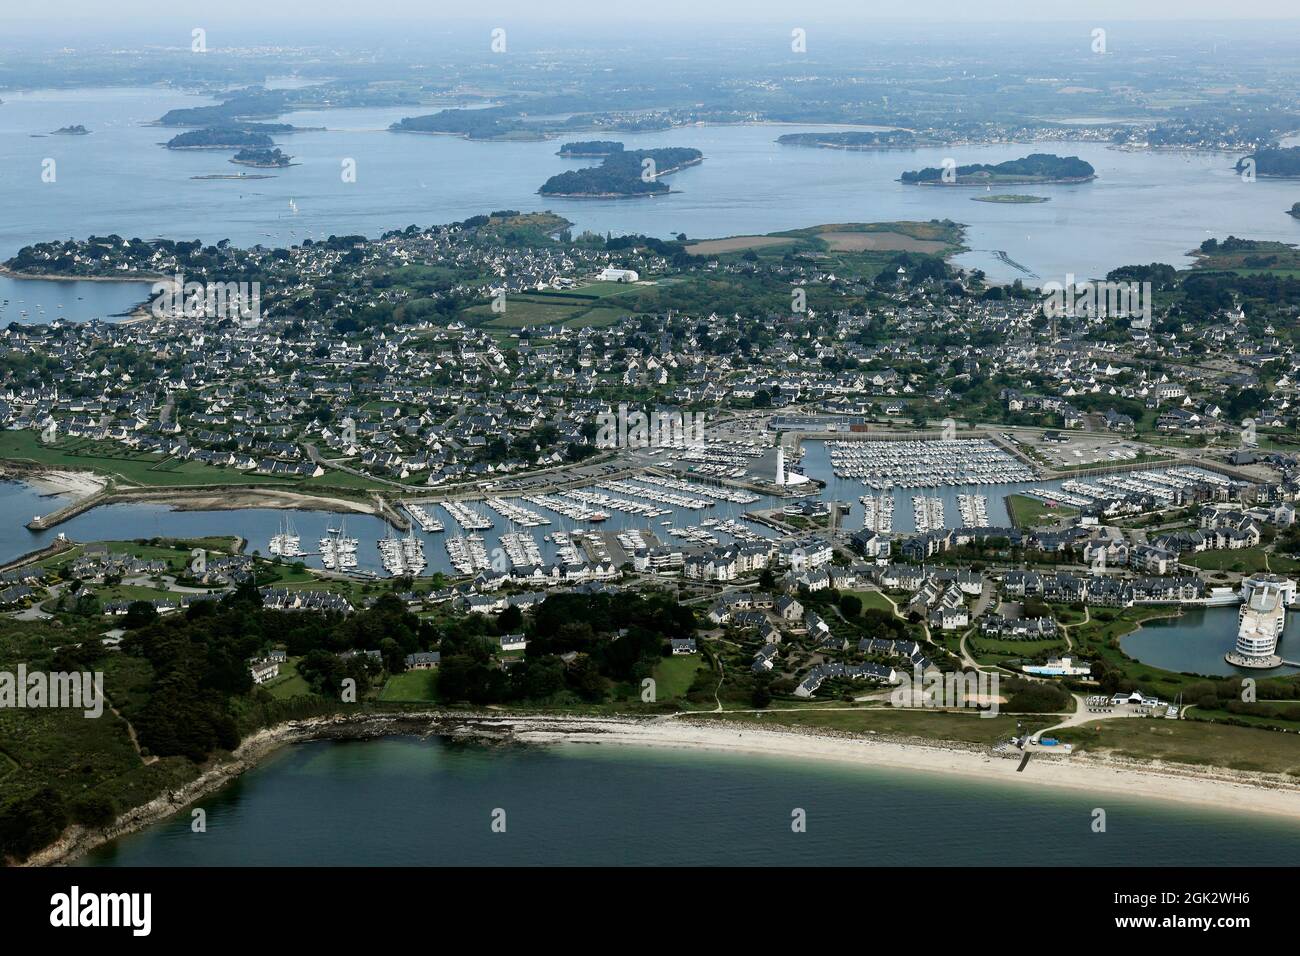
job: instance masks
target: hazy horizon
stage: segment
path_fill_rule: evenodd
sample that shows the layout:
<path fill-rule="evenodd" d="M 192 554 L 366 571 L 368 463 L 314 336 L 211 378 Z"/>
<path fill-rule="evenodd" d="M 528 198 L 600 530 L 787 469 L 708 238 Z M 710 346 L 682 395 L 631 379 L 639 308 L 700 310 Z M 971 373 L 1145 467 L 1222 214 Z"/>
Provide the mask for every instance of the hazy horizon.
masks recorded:
<path fill-rule="evenodd" d="M 1062 23 L 1107 20 L 1129 22 L 1192 22 L 1290 21 L 1300 19 L 1300 7 L 1289 0 L 1238 0 L 1227 17 L 1223 5 L 1215 0 L 1094 0 L 1085 9 L 1048 7 L 1034 0 L 988 0 L 976 6 L 960 0 L 934 0 L 907 8 L 904 16 L 893 6 L 867 6 L 853 0 L 819 0 L 798 4 L 768 0 L 720 0 L 704 10 L 693 0 L 662 0 L 649 7 L 612 6 L 592 0 L 567 0 L 543 10 L 524 0 L 501 0 L 467 9 L 461 4 L 423 2 L 419 0 L 373 0 L 360 7 L 351 0 L 230 0 L 217 4 L 202 0 L 176 0 L 160 13 L 157 4 L 146 0 L 120 0 L 107 11 L 99 0 L 53 0 L 49 3 L 8 9 L 0 18 L 0 23 L 43 24 L 52 31 L 74 32 L 79 25 L 109 25 L 119 28 L 130 19 L 154 24 L 199 18 L 230 24 L 255 24 L 299 20 L 309 24 L 406 21 L 470 24 L 507 18 L 523 22 L 556 24 L 557 19 L 572 19 L 593 25 L 678 20 L 684 23 L 744 24 L 817 22 L 978 23 Z"/>

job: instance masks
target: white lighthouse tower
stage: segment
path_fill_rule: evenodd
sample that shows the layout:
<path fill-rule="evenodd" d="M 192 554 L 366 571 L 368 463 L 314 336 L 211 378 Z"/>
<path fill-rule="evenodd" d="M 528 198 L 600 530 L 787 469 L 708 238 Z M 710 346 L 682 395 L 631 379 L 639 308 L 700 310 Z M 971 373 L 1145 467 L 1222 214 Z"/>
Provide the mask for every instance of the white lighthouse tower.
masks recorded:
<path fill-rule="evenodd" d="M 786 483 L 786 478 L 783 446 L 778 444 L 776 456 L 776 465 L 775 484 L 783 487 Z"/>

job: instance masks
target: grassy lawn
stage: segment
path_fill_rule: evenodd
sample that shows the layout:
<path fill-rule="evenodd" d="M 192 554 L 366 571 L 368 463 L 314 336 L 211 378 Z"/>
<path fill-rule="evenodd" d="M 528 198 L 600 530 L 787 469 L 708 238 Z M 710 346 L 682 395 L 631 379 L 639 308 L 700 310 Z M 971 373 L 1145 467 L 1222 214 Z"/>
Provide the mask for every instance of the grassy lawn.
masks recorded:
<path fill-rule="evenodd" d="M 1095 752 L 1107 752 L 1139 759 L 1157 759 L 1180 763 L 1254 771 L 1282 773 L 1300 776 L 1300 736 L 1194 720 L 1177 721 L 1153 718 L 1109 719 L 1062 730 L 1057 736 L 1083 749 Z"/>
<path fill-rule="evenodd" d="M 1059 623 L 1069 625 L 1080 623 L 1084 620 L 1085 614 L 1084 610 L 1076 610 L 1073 606 L 1062 604 L 1050 604 L 1052 615 Z"/>
<path fill-rule="evenodd" d="M 1023 495 L 1013 494 L 1006 497 L 1007 510 L 1013 525 L 1020 528 L 1030 527 L 1041 524 L 1050 524 L 1063 517 L 1072 517 L 1078 514 L 1077 509 L 1063 506 L 1052 506 L 1038 499 Z"/>
<path fill-rule="evenodd" d="M 1067 645 L 1063 640 L 1018 641 L 986 639 L 973 637 L 967 640 L 967 645 L 973 656 L 981 663 L 995 663 L 1009 659 L 1034 659 L 1046 654 L 1055 655 L 1066 651 Z"/>
<path fill-rule="evenodd" d="M 101 602 L 134 601 L 147 601 L 168 600 L 179 603 L 184 595 L 161 588 L 156 588 L 133 585 L 120 585 L 109 587 L 92 585 L 86 587 L 99 598 Z"/>
<path fill-rule="evenodd" d="M 831 709 L 780 710 L 775 708 L 757 713 L 700 714 L 697 719 L 724 720 L 764 726 L 821 729 L 863 734 L 871 733 L 957 741 L 990 745 L 1015 734 L 1017 720 L 1032 731 L 1050 725 L 1055 719 L 1035 716 L 1019 718 L 1004 714 L 989 718 L 980 717 L 973 712 L 969 714 L 887 708 L 856 708 L 846 707 Z"/>
<path fill-rule="evenodd" d="M 1296 705 L 1292 700 L 1273 704 L 1258 702 L 1253 705 L 1260 713 L 1231 713 L 1225 710 L 1207 709 L 1197 706 L 1188 708 L 1185 713 L 1185 719 L 1209 722 L 1235 722 L 1263 728 L 1283 728 L 1291 732 L 1300 731 L 1300 722 L 1286 718 L 1281 714 L 1295 709 Z"/>
<path fill-rule="evenodd" d="M 278 699 L 285 699 L 311 693 L 310 684 L 297 672 L 296 661 L 292 659 L 280 665 L 278 677 L 262 686 Z"/>
<path fill-rule="evenodd" d="M 865 591 L 854 591 L 844 592 L 853 594 L 861 599 L 863 611 L 874 609 L 893 614 L 894 608 L 884 594 L 875 590 L 867 590 Z"/>
<path fill-rule="evenodd" d="M 1269 554 L 1261 547 L 1243 549 L 1208 551 L 1186 555 L 1182 558 L 1182 562 L 1202 570 L 1254 573 L 1270 569 L 1275 572 L 1284 573 L 1292 572 L 1300 568 L 1300 562 L 1280 555 Z"/>
<path fill-rule="evenodd" d="M 553 325 L 571 328 L 595 327 L 611 325 L 636 310 L 619 308 L 619 297 L 628 293 L 628 286 L 615 283 L 601 283 L 612 288 L 600 290 L 598 295 L 584 289 L 576 293 L 537 293 L 515 294 L 507 297 L 504 312 L 493 312 L 490 304 L 479 304 L 466 309 L 462 314 L 464 318 L 494 329 L 515 329 L 538 325 Z"/>
<path fill-rule="evenodd" d="M 702 655 L 695 654 L 663 658 L 656 667 L 654 673 L 656 701 L 668 701 L 684 696 L 694 682 L 696 674 L 705 666 Z"/>
<path fill-rule="evenodd" d="M 436 700 L 437 674 L 436 670 L 413 670 L 389 677 L 380 694 L 380 701 L 399 701 L 432 702 Z"/>

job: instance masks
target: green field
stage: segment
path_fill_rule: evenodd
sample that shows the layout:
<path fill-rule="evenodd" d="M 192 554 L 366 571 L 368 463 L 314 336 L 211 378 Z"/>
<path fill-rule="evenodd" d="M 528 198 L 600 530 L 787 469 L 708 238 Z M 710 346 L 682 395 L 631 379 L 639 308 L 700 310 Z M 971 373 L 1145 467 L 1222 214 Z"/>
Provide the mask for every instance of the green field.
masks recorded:
<path fill-rule="evenodd" d="M 466 309 L 462 314 L 466 319 L 493 329 L 514 329 L 540 325 L 552 325 L 570 328 L 602 327 L 614 324 L 633 312 L 633 307 L 621 310 L 619 300 L 624 297 L 633 302 L 637 293 L 635 287 L 616 282 L 596 282 L 571 291 L 546 291 L 510 294 L 505 298 L 505 312 L 494 312 L 490 303 L 479 304 Z"/>
<path fill-rule="evenodd" d="M 1061 518 L 1072 517 L 1078 514 L 1077 509 L 1061 506 L 1050 506 L 1041 500 L 1018 494 L 1007 495 L 1006 502 L 1009 516 L 1014 526 L 1020 528 L 1032 527 L 1041 524 L 1051 524 Z"/>
<path fill-rule="evenodd" d="M 968 648 L 979 663 L 998 663 L 1010 659 L 1036 659 L 1046 654 L 1055 655 L 1066 651 L 1068 645 L 1062 640 L 1019 641 L 986 639 L 973 637 L 967 641 Z"/>
<path fill-rule="evenodd" d="M 1106 720 L 1061 730 L 1056 736 L 1085 750 L 1111 753 L 1145 760 L 1156 759 L 1203 766 L 1218 766 L 1241 770 L 1279 773 L 1300 776 L 1300 736 L 1221 724 L 1190 720 L 1178 721 L 1152 718 Z"/>
<path fill-rule="evenodd" d="M 280 665 L 278 677 L 261 686 L 278 699 L 285 699 L 311 693 L 310 684 L 298 673 L 295 660 L 291 659 Z"/>
<path fill-rule="evenodd" d="M 389 677 L 380 694 L 380 700 L 388 702 L 436 702 L 437 670 L 412 670 Z"/>
<path fill-rule="evenodd" d="M 673 700 L 684 696 L 692 685 L 699 670 L 706 666 L 700 654 L 676 656 L 662 659 L 656 667 L 653 675 L 656 683 L 656 700 L 661 702 Z"/>
<path fill-rule="evenodd" d="M 894 614 L 894 607 L 890 602 L 880 591 L 872 590 L 852 591 L 843 592 L 855 595 L 861 599 L 863 611 L 874 609 Z"/>
<path fill-rule="evenodd" d="M 1188 554 L 1182 557 L 1182 562 L 1202 570 L 1253 573 L 1270 569 L 1278 573 L 1290 573 L 1300 569 L 1300 563 L 1288 557 L 1267 553 L 1261 546 L 1247 549 L 1210 551 Z"/>

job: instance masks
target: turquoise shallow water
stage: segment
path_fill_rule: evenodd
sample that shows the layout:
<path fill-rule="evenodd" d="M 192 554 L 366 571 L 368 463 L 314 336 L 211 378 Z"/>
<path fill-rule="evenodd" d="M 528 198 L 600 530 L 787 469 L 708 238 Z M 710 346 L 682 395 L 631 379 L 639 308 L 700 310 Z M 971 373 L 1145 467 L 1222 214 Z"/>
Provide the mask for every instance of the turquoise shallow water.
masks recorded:
<path fill-rule="evenodd" d="M 1300 826 L 1268 818 L 1209 813 L 1134 801 L 1005 787 L 949 778 L 746 756 L 581 746 L 500 749 L 406 736 L 361 742 L 320 741 L 287 748 L 204 802 L 208 832 L 192 833 L 188 811 L 99 850 L 82 862 L 88 865 L 205 866 L 250 865 L 770 865 L 823 864 L 866 866 L 951 865 L 1276 865 L 1292 863 L 1300 851 Z M 1106 833 L 1092 832 L 1093 809 L 1106 809 Z M 806 833 L 791 832 L 792 811 L 806 811 Z M 505 811 L 505 833 L 492 832 L 493 811 Z"/>

